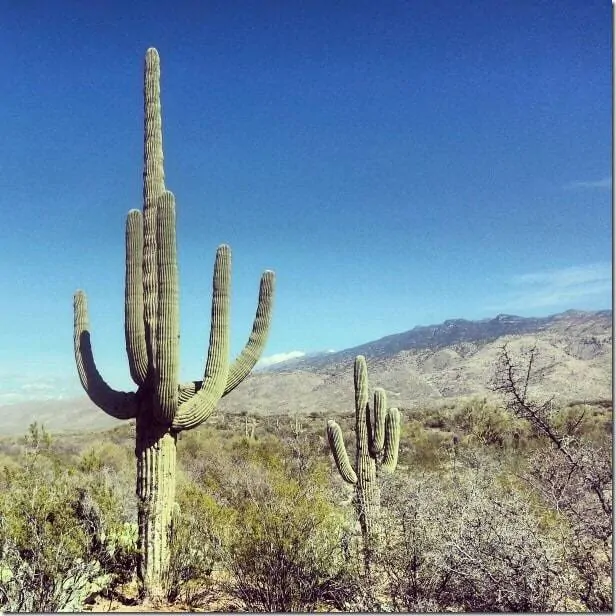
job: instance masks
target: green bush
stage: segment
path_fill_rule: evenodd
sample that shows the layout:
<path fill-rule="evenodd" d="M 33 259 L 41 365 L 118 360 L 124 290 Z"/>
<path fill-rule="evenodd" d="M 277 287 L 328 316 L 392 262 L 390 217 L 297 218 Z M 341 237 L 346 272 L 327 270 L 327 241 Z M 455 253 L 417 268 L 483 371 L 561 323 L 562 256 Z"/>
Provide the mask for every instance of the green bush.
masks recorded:
<path fill-rule="evenodd" d="M 22 453 L 9 465 L 5 465 L 2 472 L 0 497 L 0 609 L 11 611 L 79 611 L 90 598 L 112 586 L 134 566 L 135 546 L 122 540 L 125 524 L 120 505 L 121 497 L 114 488 L 113 481 L 102 472 L 92 469 L 88 473 L 57 457 L 50 436 L 34 423 L 22 443 Z"/>
<path fill-rule="evenodd" d="M 168 599 L 172 601 L 180 601 L 191 608 L 204 606 L 206 601 L 210 597 L 211 577 L 213 571 L 217 569 L 222 557 L 222 546 L 228 533 L 227 529 L 231 520 L 229 511 L 218 505 L 210 494 L 189 480 L 181 480 L 178 485 L 177 504 L 170 543 L 170 566 L 166 583 Z"/>
<path fill-rule="evenodd" d="M 526 443 L 529 433 L 528 428 L 523 421 L 511 416 L 507 411 L 490 403 L 485 399 L 474 399 L 464 404 L 454 412 L 453 419 L 456 429 L 474 438 L 480 445 L 502 448 L 516 448 Z"/>
<path fill-rule="evenodd" d="M 237 523 L 230 539 L 228 554 L 228 567 L 233 576 L 232 590 L 250 611 L 313 611 L 319 607 L 342 609 L 354 591 L 342 550 L 344 527 L 342 515 L 328 502 L 323 468 L 306 476 L 304 482 L 286 478 L 280 471 L 269 470 L 265 479 L 270 488 L 238 503 Z"/>
<path fill-rule="evenodd" d="M 599 441 L 603 440 L 606 434 L 611 434 L 613 425 L 612 421 L 611 410 L 595 406 L 583 404 L 579 404 L 557 409 L 553 412 L 552 423 L 556 431 L 563 434 L 577 438 L 582 437 L 591 441 Z"/>
<path fill-rule="evenodd" d="M 26 450 L 21 467 L 4 468 L 3 489 L 0 493 L 0 566 L 2 573 L 0 584 L 0 609 L 27 611 L 62 611 L 66 609 L 80 609 L 79 602 L 86 600 L 94 585 L 102 583 L 100 566 L 91 565 L 87 559 L 90 543 L 87 531 L 75 520 L 74 505 L 79 495 L 68 471 L 61 471 L 51 458 L 45 455 L 50 443 L 34 427 L 25 440 Z"/>
<path fill-rule="evenodd" d="M 449 459 L 447 449 L 452 441 L 452 434 L 432 429 L 426 429 L 418 419 L 412 419 L 403 423 L 400 442 L 399 465 L 416 469 L 435 470 L 441 468 Z"/>

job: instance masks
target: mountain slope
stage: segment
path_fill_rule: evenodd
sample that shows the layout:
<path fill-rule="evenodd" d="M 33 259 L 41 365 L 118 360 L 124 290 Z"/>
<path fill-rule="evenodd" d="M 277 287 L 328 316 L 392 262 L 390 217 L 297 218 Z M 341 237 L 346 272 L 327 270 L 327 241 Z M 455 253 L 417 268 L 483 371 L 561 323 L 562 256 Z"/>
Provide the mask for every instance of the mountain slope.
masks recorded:
<path fill-rule="evenodd" d="M 562 313 L 540 318 L 527 318 L 510 315 L 501 314 L 491 319 L 472 321 L 461 319 L 448 320 L 439 325 L 418 326 L 408 331 L 388 336 L 334 353 L 320 354 L 314 357 L 303 357 L 292 360 L 293 369 L 314 368 L 327 365 L 332 361 L 349 359 L 361 354 L 367 357 L 392 356 L 402 351 L 421 349 L 436 350 L 464 343 L 480 344 L 490 342 L 507 335 L 520 335 L 537 333 L 553 328 L 573 327 L 588 328 L 598 327 L 600 332 L 607 328 L 611 329 L 612 311 L 587 312 L 571 310 Z M 285 370 L 288 364 L 284 362 L 267 368 L 272 371 Z"/>
<path fill-rule="evenodd" d="M 612 311 L 593 312 L 569 311 L 537 320 L 505 315 L 480 321 L 456 320 L 433 326 L 421 327 L 342 351 L 322 356 L 295 359 L 291 366 L 274 366 L 265 372 L 253 374 L 233 396 L 222 400 L 219 406 L 221 411 L 232 412 L 243 410 L 253 413 L 305 413 L 314 411 L 339 412 L 353 409 L 353 360 L 358 353 L 367 357 L 370 385 L 386 388 L 391 403 L 407 408 L 426 402 L 437 403 L 446 399 L 479 395 L 493 397 L 491 389 L 502 346 L 507 342 L 515 356 L 536 345 L 538 353 L 536 378 L 530 392 L 539 397 L 557 396 L 557 400 L 568 402 L 576 400 L 611 399 L 612 331 Z M 303 383 L 303 391 L 297 390 L 297 383 Z"/>

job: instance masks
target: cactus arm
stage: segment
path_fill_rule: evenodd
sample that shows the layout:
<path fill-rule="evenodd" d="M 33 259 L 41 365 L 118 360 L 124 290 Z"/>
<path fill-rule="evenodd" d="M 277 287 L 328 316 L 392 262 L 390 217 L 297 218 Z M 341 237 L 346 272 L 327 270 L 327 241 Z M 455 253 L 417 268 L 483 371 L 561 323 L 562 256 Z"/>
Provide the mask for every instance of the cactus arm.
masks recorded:
<path fill-rule="evenodd" d="M 378 456 L 382 451 L 384 446 L 385 430 L 385 423 L 387 411 L 387 404 L 385 391 L 381 388 L 376 388 L 374 392 L 374 398 L 371 421 L 370 446 L 370 452 L 372 456 Z"/>
<path fill-rule="evenodd" d="M 229 365 L 229 348 L 230 344 L 229 325 L 230 285 L 231 255 L 229 246 L 221 245 L 217 251 L 214 273 L 210 340 L 207 360 L 202 387 L 194 396 L 180 405 L 172 424 L 172 429 L 178 431 L 194 428 L 207 419 L 222 396 L 227 382 Z"/>
<path fill-rule="evenodd" d="M 227 395 L 245 379 L 259 359 L 265 345 L 270 328 L 275 284 L 275 276 L 273 271 L 267 270 L 261 278 L 257 309 L 250 337 L 243 350 L 230 367 L 229 374 L 223 396 Z"/>
<path fill-rule="evenodd" d="M 157 235 L 158 303 L 155 354 L 156 376 L 154 414 L 162 424 L 171 424 L 178 408 L 179 336 L 178 274 L 175 226 L 175 203 L 173 194 L 166 190 L 157 200 Z"/>
<path fill-rule="evenodd" d="M 256 314 L 249 340 L 240 354 L 231 365 L 229 369 L 229 374 L 223 396 L 225 396 L 238 386 L 250 372 L 260 357 L 268 335 L 271 321 L 275 283 L 275 277 L 274 272 L 268 270 L 262 275 Z M 202 381 L 191 381 L 180 386 L 179 401 L 183 403 L 195 395 L 202 387 Z"/>
<path fill-rule="evenodd" d="M 327 435 L 330 447 L 337 467 L 342 478 L 348 483 L 353 484 L 357 484 L 357 476 L 350 463 L 343 439 L 341 428 L 334 420 L 327 421 Z"/>
<path fill-rule="evenodd" d="M 400 414 L 398 408 L 390 408 L 385 419 L 385 428 L 384 451 L 382 468 L 389 472 L 393 472 L 397 465 L 400 436 Z"/>
<path fill-rule="evenodd" d="M 139 387 L 146 381 L 148 361 L 143 316 L 143 281 L 142 277 L 143 225 L 142 216 L 140 210 L 131 210 L 128 215 L 126 225 L 126 263 L 125 286 L 125 339 L 131 377 Z"/>
<path fill-rule="evenodd" d="M 354 367 L 354 379 L 355 401 L 355 407 L 358 414 L 363 414 L 362 421 L 365 425 L 365 411 L 368 400 L 367 365 L 366 364 L 365 357 L 361 355 L 358 355 L 355 360 Z"/>
<path fill-rule="evenodd" d="M 367 415 L 368 389 L 366 360 L 364 356 L 360 355 L 356 357 L 354 365 L 354 382 L 355 398 L 356 420 L 356 466 L 357 472 L 361 472 L 369 456 L 368 425 Z"/>
<path fill-rule="evenodd" d="M 156 319 L 158 307 L 157 286 L 157 261 L 156 238 L 157 217 L 156 212 L 156 200 L 164 190 L 164 181 L 161 108 L 160 99 L 160 60 L 156 50 L 151 48 L 146 51 L 144 82 L 144 161 L 143 184 L 144 235 L 143 266 L 144 308 L 145 334 L 150 368 L 155 368 L 154 359 L 156 355 L 155 340 L 157 328 Z"/>
<path fill-rule="evenodd" d="M 189 381 L 191 382 L 184 383 L 179 386 L 179 390 L 178 399 L 180 405 L 189 400 L 202 388 L 203 381 Z"/>
<path fill-rule="evenodd" d="M 92 402 L 114 418 L 121 419 L 135 418 L 137 414 L 137 402 L 135 394 L 115 391 L 107 385 L 96 368 L 91 347 L 86 294 L 81 291 L 77 291 L 74 296 L 74 344 L 75 356 L 79 377 L 82 385 Z"/>

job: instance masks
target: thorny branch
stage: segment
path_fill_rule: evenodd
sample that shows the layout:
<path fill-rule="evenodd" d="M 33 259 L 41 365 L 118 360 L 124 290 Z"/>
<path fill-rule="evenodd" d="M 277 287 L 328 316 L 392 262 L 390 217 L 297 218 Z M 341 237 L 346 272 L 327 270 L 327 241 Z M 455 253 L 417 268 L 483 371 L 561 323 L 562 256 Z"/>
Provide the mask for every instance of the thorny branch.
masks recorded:
<path fill-rule="evenodd" d="M 536 346 L 530 349 L 524 377 L 517 376 L 520 369 L 514 361 L 508 347 L 503 345 L 494 389 L 503 393 L 509 410 L 516 416 L 527 421 L 537 433 L 547 436 L 569 465 L 569 478 L 577 471 L 581 473 L 587 485 L 597 498 L 604 513 L 611 518 L 612 512 L 612 504 L 605 496 L 606 486 L 611 486 L 612 478 L 611 467 L 608 476 L 603 473 L 598 474 L 592 463 L 593 456 L 582 447 L 574 447 L 576 440 L 572 435 L 583 419 L 585 411 L 581 413 L 574 423 L 568 430 L 569 434 L 563 434 L 558 431 L 551 419 L 551 409 L 553 397 L 541 404 L 529 399 L 528 390 L 538 352 Z"/>

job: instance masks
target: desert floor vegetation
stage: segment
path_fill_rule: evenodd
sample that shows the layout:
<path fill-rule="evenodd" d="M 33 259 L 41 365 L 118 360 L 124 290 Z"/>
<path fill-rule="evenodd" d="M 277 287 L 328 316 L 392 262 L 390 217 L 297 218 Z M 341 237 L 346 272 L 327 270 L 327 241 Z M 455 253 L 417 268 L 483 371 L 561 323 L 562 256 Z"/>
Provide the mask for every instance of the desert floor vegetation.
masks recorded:
<path fill-rule="evenodd" d="M 398 469 L 382 478 L 379 540 L 369 573 L 364 569 L 361 533 L 353 505 L 353 489 L 341 479 L 329 451 L 323 414 L 295 417 L 214 414 L 203 428 L 182 434 L 178 455 L 177 493 L 171 539 L 171 564 L 165 580 L 166 596 L 156 605 L 142 603 L 135 574 L 137 558 L 137 520 L 131 422 L 101 433 L 53 435 L 35 423 L 22 438 L 0 440 L 0 608 L 4 611 L 49 611 L 146 609 L 224 611 L 611 611 L 612 534 L 611 405 L 578 404 L 560 408 L 519 396 L 524 384 L 508 367 L 505 353 L 499 383 L 504 401 L 500 407 L 480 398 L 423 413 L 402 410 Z M 346 444 L 352 448 L 354 419 L 350 413 L 337 417 Z"/>

